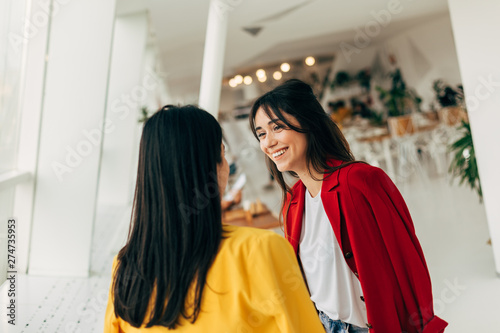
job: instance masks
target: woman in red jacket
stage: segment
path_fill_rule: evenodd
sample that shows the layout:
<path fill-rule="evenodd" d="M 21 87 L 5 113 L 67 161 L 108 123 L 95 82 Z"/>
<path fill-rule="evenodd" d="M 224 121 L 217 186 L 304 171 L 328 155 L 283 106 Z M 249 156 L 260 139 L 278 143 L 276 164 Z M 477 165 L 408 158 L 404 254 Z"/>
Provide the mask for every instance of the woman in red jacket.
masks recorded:
<path fill-rule="evenodd" d="M 310 86 L 299 80 L 290 80 L 262 96 L 255 102 L 250 115 L 250 124 L 253 132 L 259 141 L 271 172 L 283 190 L 283 212 L 285 235 L 299 257 L 311 295 L 327 332 L 365 332 L 384 333 L 418 332 L 431 333 L 443 332 L 448 323 L 434 315 L 431 282 L 422 250 L 418 241 L 408 209 L 401 195 L 389 177 L 380 169 L 361 162 L 356 162 L 342 133 L 324 111 L 314 95 Z M 284 171 L 299 179 L 292 189 L 287 185 L 283 176 Z"/>

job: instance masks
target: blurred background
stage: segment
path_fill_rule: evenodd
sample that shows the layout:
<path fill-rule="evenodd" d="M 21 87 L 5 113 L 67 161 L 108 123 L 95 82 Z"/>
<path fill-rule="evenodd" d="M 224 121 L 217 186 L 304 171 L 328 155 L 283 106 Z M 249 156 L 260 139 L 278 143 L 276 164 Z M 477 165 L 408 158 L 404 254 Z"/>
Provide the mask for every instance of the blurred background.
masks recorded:
<path fill-rule="evenodd" d="M 500 148 L 500 85 L 499 2 L 494 0 L 383 0 L 361 1 L 301 0 L 147 0 L 0 0 L 0 284 L 0 332 L 101 332 L 110 281 L 111 260 L 126 241 L 137 166 L 138 146 L 144 121 L 165 104 L 197 104 L 214 115 L 223 126 L 231 169 L 224 223 L 271 229 L 282 234 L 278 219 L 282 194 L 268 173 L 262 152 L 248 125 L 248 114 L 254 99 L 287 80 L 295 77 L 311 84 L 320 103 L 345 134 L 356 158 L 384 169 L 397 185 L 408 205 L 427 260 L 433 284 L 435 313 L 450 323 L 447 332 L 496 331 L 500 325 Z M 8 323 L 9 290 L 15 285 L 16 327 Z"/>

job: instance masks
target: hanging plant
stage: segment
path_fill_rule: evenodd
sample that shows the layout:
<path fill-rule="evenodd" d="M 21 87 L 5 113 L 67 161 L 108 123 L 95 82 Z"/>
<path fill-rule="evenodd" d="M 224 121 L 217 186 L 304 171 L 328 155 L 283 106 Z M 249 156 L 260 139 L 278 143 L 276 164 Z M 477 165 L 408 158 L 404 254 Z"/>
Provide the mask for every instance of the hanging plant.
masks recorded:
<path fill-rule="evenodd" d="M 444 83 L 442 80 L 435 80 L 433 83 L 433 89 L 436 95 L 437 100 L 442 107 L 453 107 L 458 106 L 462 104 L 463 98 L 463 87 L 459 84 L 456 89 Z"/>
<path fill-rule="evenodd" d="M 370 124 L 374 126 L 381 126 L 386 125 L 387 121 L 383 118 L 385 118 L 382 112 L 378 112 L 374 111 L 371 113 L 370 120 Z"/>
<path fill-rule="evenodd" d="M 467 183 L 471 189 L 476 191 L 482 203 L 482 190 L 477 165 L 470 127 L 469 123 L 462 121 L 462 125 L 458 128 L 463 132 L 463 136 L 455 142 L 449 146 L 449 151 L 454 153 L 448 172 L 455 178 L 460 178 L 459 184 Z"/>
<path fill-rule="evenodd" d="M 371 86 L 371 74 L 369 69 L 363 69 L 357 73 L 355 78 L 359 81 L 360 86 L 369 91 Z"/>
<path fill-rule="evenodd" d="M 351 80 L 351 78 L 349 74 L 347 72 L 343 71 L 339 71 L 336 75 L 334 80 L 331 84 L 329 88 L 333 90 L 334 88 L 346 86 Z"/>
<path fill-rule="evenodd" d="M 407 88 L 406 84 L 403 79 L 400 70 L 396 69 L 391 75 L 392 81 L 392 86 L 390 90 L 386 90 L 381 87 L 377 86 L 376 89 L 379 93 L 379 98 L 384 104 L 388 112 L 388 117 L 395 117 L 411 113 L 411 109 L 412 105 L 417 111 L 420 111 L 420 105 L 422 100 L 413 89 Z"/>

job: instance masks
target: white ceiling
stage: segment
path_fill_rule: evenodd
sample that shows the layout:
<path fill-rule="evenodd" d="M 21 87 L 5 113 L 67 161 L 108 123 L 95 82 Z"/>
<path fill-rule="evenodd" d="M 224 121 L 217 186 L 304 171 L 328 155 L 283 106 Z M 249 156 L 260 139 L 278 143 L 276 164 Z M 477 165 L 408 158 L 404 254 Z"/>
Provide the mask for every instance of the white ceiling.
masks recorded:
<path fill-rule="evenodd" d="M 381 33 L 372 42 L 380 41 L 400 31 L 424 22 L 431 17 L 448 11 L 447 0 L 352 0 L 348 1 L 330 0 L 219 0 L 229 11 L 229 21 L 226 46 L 224 75 L 233 75 L 242 69 L 267 63 L 294 59 L 308 55 L 333 53 L 339 50 L 338 45 L 341 41 L 352 42 L 358 27 L 363 28 L 367 22 L 374 20 L 372 13 L 387 10 L 389 3 L 400 3 L 401 13 L 392 15 L 390 24 L 382 28 Z M 200 80 L 207 16 L 210 0 L 118 0 L 117 14 L 121 15 L 145 10 L 149 11 L 152 29 L 159 50 L 159 54 L 171 91 L 193 91 L 198 89 Z M 263 27 L 258 36 L 252 36 L 243 30 L 244 27 Z"/>

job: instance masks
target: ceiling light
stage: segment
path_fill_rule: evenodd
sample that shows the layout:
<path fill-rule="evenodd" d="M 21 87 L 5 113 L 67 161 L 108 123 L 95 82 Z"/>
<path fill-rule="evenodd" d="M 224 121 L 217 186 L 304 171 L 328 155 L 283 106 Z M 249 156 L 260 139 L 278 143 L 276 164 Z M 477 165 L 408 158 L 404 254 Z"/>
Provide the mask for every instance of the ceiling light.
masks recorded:
<path fill-rule="evenodd" d="M 251 76 L 245 76 L 243 80 L 244 84 L 246 85 L 250 85 L 252 82 L 253 81 Z"/>
<path fill-rule="evenodd" d="M 237 84 L 234 78 L 233 78 L 229 80 L 229 86 L 234 88 L 235 86 L 236 88 Z"/>
<path fill-rule="evenodd" d="M 266 76 L 266 72 L 262 69 L 258 69 L 256 72 L 256 74 L 257 78 L 261 78 Z"/>
<path fill-rule="evenodd" d="M 282 63 L 280 67 L 281 71 L 286 72 L 288 72 L 290 69 L 290 65 L 287 63 Z"/>
<path fill-rule="evenodd" d="M 261 82 L 265 82 L 267 80 L 267 76 L 263 75 L 265 76 L 258 77 L 258 80 Z"/>
<path fill-rule="evenodd" d="M 280 80 L 282 77 L 282 73 L 279 71 L 275 71 L 273 74 L 273 78 L 276 80 Z"/>
<path fill-rule="evenodd" d="M 241 84 L 243 81 L 243 77 L 240 75 L 236 75 L 234 78 L 234 79 L 236 83 L 237 84 Z"/>
<path fill-rule="evenodd" d="M 264 28 L 262 27 L 257 26 L 255 27 L 245 27 L 241 28 L 244 29 L 242 30 L 248 33 L 252 36 L 254 37 L 258 35 L 261 31 Z"/>
<path fill-rule="evenodd" d="M 315 63 L 315 58 L 311 56 L 310 56 L 306 58 L 305 61 L 306 65 L 311 66 L 313 66 Z"/>

